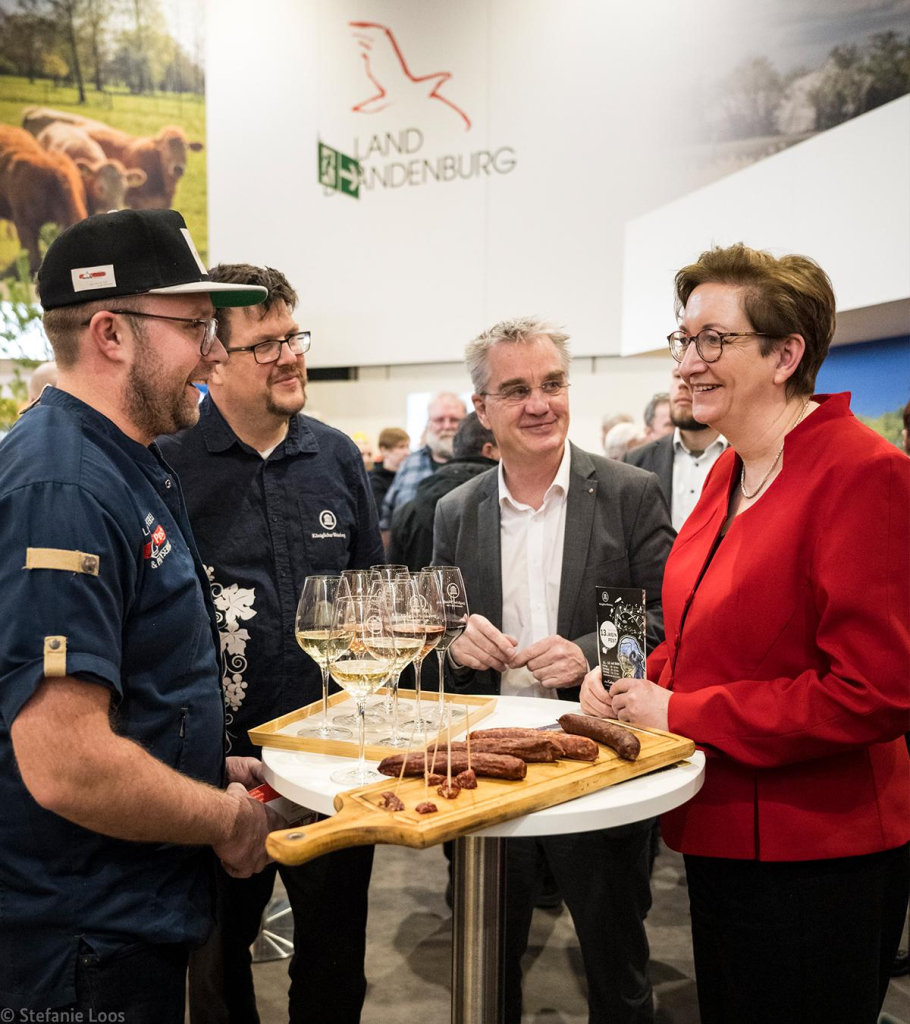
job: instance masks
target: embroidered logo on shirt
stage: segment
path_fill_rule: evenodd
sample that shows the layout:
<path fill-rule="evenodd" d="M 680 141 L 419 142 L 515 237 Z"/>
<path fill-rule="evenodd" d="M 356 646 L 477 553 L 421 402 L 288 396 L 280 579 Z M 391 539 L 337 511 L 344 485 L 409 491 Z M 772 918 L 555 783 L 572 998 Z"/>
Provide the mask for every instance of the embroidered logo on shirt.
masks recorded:
<path fill-rule="evenodd" d="M 338 532 L 334 529 L 337 525 L 337 516 L 330 510 L 323 510 L 319 515 L 319 522 L 325 532 L 314 532 L 310 535 L 314 539 L 324 539 L 333 538 L 346 539 L 348 535 L 344 532 Z"/>
<path fill-rule="evenodd" d="M 171 543 L 167 538 L 166 532 L 161 524 L 155 524 L 154 516 L 150 512 L 145 518 L 145 524 L 143 528 L 144 535 L 150 538 L 143 546 L 143 556 L 150 564 L 150 568 L 157 569 L 172 549 Z"/>

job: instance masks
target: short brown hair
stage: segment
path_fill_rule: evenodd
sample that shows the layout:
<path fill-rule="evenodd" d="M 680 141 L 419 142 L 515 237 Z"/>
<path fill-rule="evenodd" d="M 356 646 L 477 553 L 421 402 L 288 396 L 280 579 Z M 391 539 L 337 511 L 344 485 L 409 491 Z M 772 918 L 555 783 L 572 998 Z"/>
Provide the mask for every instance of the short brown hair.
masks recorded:
<path fill-rule="evenodd" d="M 679 270 L 675 277 L 676 309 L 678 316 L 696 287 L 706 283 L 727 284 L 745 289 L 744 309 L 754 329 L 769 336 L 759 338 L 761 355 L 766 356 L 791 334 L 799 334 L 805 339 L 806 347 L 802 359 L 785 386 L 787 395 L 808 395 L 813 392 L 818 371 L 825 358 L 835 330 L 835 298 L 830 278 L 813 259 L 800 255 L 789 255 L 777 258 L 767 252 L 753 249 L 739 243 L 726 248 L 717 247 L 702 253 L 696 262 Z"/>
<path fill-rule="evenodd" d="M 142 299 L 138 296 L 121 297 L 53 308 L 43 313 L 43 326 L 54 351 L 55 359 L 59 369 L 67 370 L 73 368 L 78 362 L 81 335 L 88 323 L 97 312 L 110 310 L 112 306 L 122 309 L 142 311 Z M 133 321 L 137 334 L 143 335 L 143 325 L 138 321 Z"/>
<path fill-rule="evenodd" d="M 382 429 L 378 441 L 378 446 L 383 449 L 390 450 L 394 449 L 404 444 L 410 444 L 410 438 L 406 431 L 400 428 L 392 427 Z"/>
<path fill-rule="evenodd" d="M 260 286 L 267 289 L 267 295 L 262 303 L 249 307 L 245 307 L 244 311 L 263 319 L 270 311 L 276 302 L 283 302 L 289 311 L 294 311 L 298 302 L 298 295 L 283 273 L 273 268 L 256 266 L 247 264 L 219 264 L 209 270 L 210 279 L 217 282 Z M 215 315 L 218 325 L 218 337 L 226 348 L 230 336 L 231 308 L 216 308 Z"/>

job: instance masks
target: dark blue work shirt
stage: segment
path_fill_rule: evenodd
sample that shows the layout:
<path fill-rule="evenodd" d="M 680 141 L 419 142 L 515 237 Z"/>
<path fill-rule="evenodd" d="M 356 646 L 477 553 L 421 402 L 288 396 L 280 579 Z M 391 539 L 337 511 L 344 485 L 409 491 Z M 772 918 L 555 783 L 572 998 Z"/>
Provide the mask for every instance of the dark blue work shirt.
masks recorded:
<path fill-rule="evenodd" d="M 347 568 L 365 568 L 384 560 L 375 507 L 360 452 L 352 440 L 338 430 L 303 415 L 291 416 L 286 438 L 266 457 L 239 440 L 209 395 L 202 401 L 199 424 L 173 437 L 159 439 L 163 455 L 180 476 L 192 527 L 211 582 L 218 617 L 225 668 L 223 683 L 231 754 L 246 755 L 258 752 L 248 740 L 247 730 L 320 698 L 321 671 L 296 643 L 294 632 L 297 603 L 307 575 L 336 574 Z"/>
<path fill-rule="evenodd" d="M 62 390 L 49 389 L 0 444 L 0 589 L 4 604 L 0 625 L 0 1006 L 41 1008 L 73 1002 L 75 959 L 81 938 L 102 956 L 134 943 L 202 943 L 210 926 L 212 851 L 198 847 L 121 841 L 89 831 L 37 805 L 19 777 L 10 736 L 11 725 L 44 678 L 68 676 L 110 689 L 112 727 L 168 766 L 210 784 L 221 785 L 224 767 L 224 721 L 217 654 L 217 631 L 205 573 L 194 546 L 178 482 L 156 451 L 127 438 L 109 419 Z"/>

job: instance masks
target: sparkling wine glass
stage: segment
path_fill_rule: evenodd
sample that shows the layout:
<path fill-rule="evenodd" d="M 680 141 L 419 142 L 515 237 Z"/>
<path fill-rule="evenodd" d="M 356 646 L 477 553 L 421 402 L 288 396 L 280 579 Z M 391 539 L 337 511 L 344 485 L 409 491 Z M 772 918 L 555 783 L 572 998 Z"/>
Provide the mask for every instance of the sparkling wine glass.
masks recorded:
<path fill-rule="evenodd" d="M 420 613 L 420 606 L 415 581 L 408 578 L 400 578 L 390 581 L 381 581 L 374 583 L 371 593 L 387 603 L 389 613 L 391 640 L 391 648 L 394 654 L 390 684 L 392 700 L 391 723 L 392 727 L 391 734 L 379 741 L 383 746 L 408 747 L 410 742 L 399 734 L 400 710 L 398 696 L 399 681 L 402 670 L 413 660 L 423 647 L 426 629 L 424 618 Z"/>
<path fill-rule="evenodd" d="M 332 781 L 343 785 L 356 786 L 364 785 L 382 778 L 381 773 L 367 767 L 364 756 L 366 699 L 389 677 L 394 657 L 394 641 L 391 635 L 388 605 L 378 594 L 376 599 L 365 598 L 353 599 L 349 594 L 336 598 L 333 622 L 333 634 L 352 637 L 352 642 L 348 648 L 340 652 L 330 661 L 329 670 L 333 679 L 353 697 L 357 705 L 359 750 L 357 767 L 350 769 L 340 769 L 329 775 Z"/>
<path fill-rule="evenodd" d="M 350 569 L 342 571 L 341 576 L 348 584 L 352 597 L 356 600 L 368 600 L 374 576 L 372 570 L 358 570 Z M 368 705 L 364 717 L 365 726 L 369 728 L 380 728 L 386 725 L 388 716 L 391 712 L 391 696 L 387 701 L 380 700 Z M 359 727 L 359 714 L 343 713 L 334 717 L 333 721 L 336 725 L 348 728 Z"/>
<path fill-rule="evenodd" d="M 424 621 L 425 631 L 424 643 L 414 660 L 416 702 L 414 719 L 405 724 L 414 725 L 420 728 L 437 726 L 439 707 L 421 707 L 421 675 L 423 659 L 438 645 L 445 631 L 445 617 L 443 601 L 437 574 L 434 570 L 420 572 L 414 577 L 417 599 L 417 608 Z"/>
<path fill-rule="evenodd" d="M 298 735 L 321 739 L 346 740 L 352 736 L 351 731 L 330 723 L 328 716 L 328 686 L 330 661 L 339 653 L 338 648 L 344 645 L 350 646 L 353 638 L 336 634 L 333 625 L 336 599 L 344 597 L 351 598 L 348 583 L 339 576 L 318 575 L 306 577 L 298 605 L 295 626 L 295 637 L 300 646 L 322 669 L 322 712 L 320 716 L 311 716 L 303 727 L 298 730 Z"/>
<path fill-rule="evenodd" d="M 444 608 L 445 627 L 443 635 L 436 647 L 439 673 L 440 715 L 444 705 L 454 718 L 462 718 L 466 713 L 464 708 L 454 702 L 444 702 L 444 664 L 447 650 L 466 628 L 469 615 L 469 609 L 466 590 L 460 569 L 454 566 L 435 566 L 422 570 L 436 573 L 442 596 Z"/>

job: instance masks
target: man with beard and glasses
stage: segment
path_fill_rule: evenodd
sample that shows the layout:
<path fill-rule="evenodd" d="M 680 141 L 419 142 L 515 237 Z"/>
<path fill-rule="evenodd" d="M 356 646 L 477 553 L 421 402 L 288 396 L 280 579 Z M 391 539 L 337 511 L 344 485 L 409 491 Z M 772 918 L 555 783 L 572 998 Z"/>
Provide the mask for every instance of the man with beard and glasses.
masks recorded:
<path fill-rule="evenodd" d="M 218 332 L 229 358 L 214 368 L 198 425 L 161 443 L 165 456 L 181 474 L 190 518 L 212 586 L 225 656 L 224 695 L 231 753 L 253 754 L 246 730 L 318 699 L 321 692 L 321 670 L 296 644 L 294 633 L 296 607 L 306 576 L 366 568 L 383 560 L 374 504 L 361 455 L 349 436 L 301 413 L 305 403 L 306 361 L 311 337 L 294 316 L 299 296 L 278 270 L 239 264 L 214 267 L 213 281 L 266 288 L 269 298 L 253 309 L 218 314 Z M 255 938 L 279 870 L 291 904 L 297 948 L 290 962 L 289 1021 L 329 1021 L 339 1024 L 358 1022 L 366 988 L 364 965 L 367 901 L 373 846 L 344 849 L 297 868 L 271 866 L 254 879 L 237 879 L 218 872 L 215 931 L 190 962 L 190 1016 L 192 1023 L 258 1022 L 249 948 Z"/>
<path fill-rule="evenodd" d="M 623 458 L 624 462 L 651 471 L 657 475 L 661 488 L 670 506 L 673 527 L 678 532 L 697 503 L 705 480 L 713 464 L 728 446 L 726 439 L 716 430 L 695 420 L 692 414 L 691 392 L 676 366 L 672 372 L 669 396 L 670 418 L 674 428 L 672 432 L 641 447 L 630 450 Z"/>
<path fill-rule="evenodd" d="M 391 535 L 392 518 L 396 509 L 414 498 L 419 483 L 452 458 L 454 438 L 458 428 L 467 411 L 463 401 L 455 393 L 441 392 L 432 399 L 428 407 L 428 420 L 424 435 L 425 445 L 405 460 L 398 468 L 394 482 L 386 494 L 380 512 L 380 524 L 384 546 L 388 546 Z"/>
<path fill-rule="evenodd" d="M 204 941 L 211 924 L 212 847 L 228 873 L 244 877 L 266 866 L 265 836 L 279 821 L 245 790 L 262 776 L 258 760 L 225 757 L 218 631 L 208 581 L 189 526 L 178 480 L 153 442 L 157 434 L 189 427 L 198 420 L 197 388 L 227 356 L 215 333 L 214 306 L 258 304 L 266 289 L 217 284 L 209 278 L 179 212 L 141 209 L 93 216 L 68 229 L 51 245 L 37 277 L 45 328 L 55 352 L 59 379 L 25 412 L 0 446 L 0 515 L 6 539 L 0 555 L 0 583 L 6 604 L 0 634 L 0 1001 L 6 1012 L 61 1010 L 60 1019 L 127 1019 L 132 1024 L 183 1024 L 188 950 Z"/>

